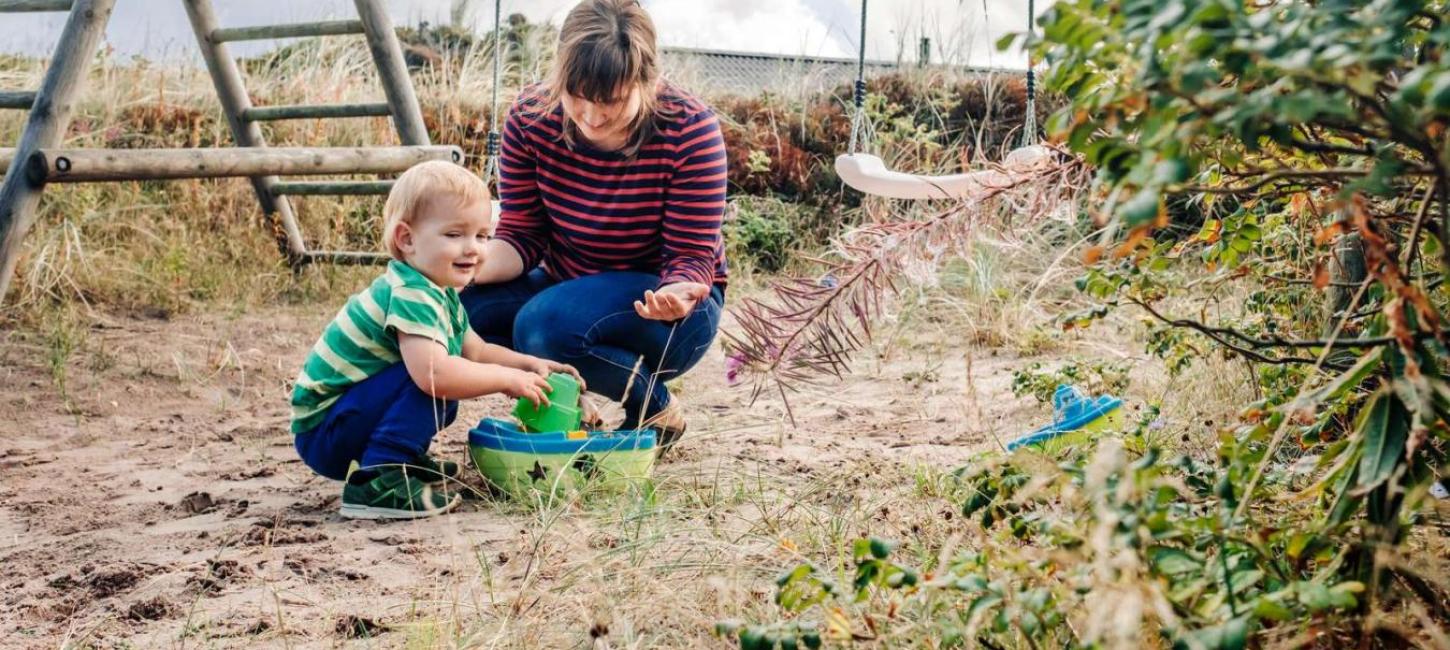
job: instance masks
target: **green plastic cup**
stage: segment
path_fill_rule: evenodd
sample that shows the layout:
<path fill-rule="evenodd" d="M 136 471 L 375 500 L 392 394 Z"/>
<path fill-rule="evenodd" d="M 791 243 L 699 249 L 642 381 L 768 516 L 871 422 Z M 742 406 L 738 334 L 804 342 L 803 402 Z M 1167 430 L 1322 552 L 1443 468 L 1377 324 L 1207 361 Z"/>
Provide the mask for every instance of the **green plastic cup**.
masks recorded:
<path fill-rule="evenodd" d="M 518 399 L 513 413 L 519 420 L 526 431 L 534 432 L 572 431 L 580 428 L 582 417 L 579 407 L 580 397 L 579 383 L 572 375 L 560 373 L 552 373 L 547 380 L 553 390 L 548 395 L 550 405 L 543 408 L 536 408 L 532 402 L 524 398 Z"/>

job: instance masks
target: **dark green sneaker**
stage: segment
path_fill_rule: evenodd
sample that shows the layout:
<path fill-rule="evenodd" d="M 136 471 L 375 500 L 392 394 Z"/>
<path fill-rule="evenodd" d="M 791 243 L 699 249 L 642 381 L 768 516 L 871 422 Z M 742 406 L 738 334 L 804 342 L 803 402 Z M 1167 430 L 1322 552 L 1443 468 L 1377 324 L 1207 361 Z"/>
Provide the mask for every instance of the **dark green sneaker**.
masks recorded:
<path fill-rule="evenodd" d="M 460 476 L 462 468 L 460 464 L 452 461 L 444 460 L 437 460 L 425 454 L 405 467 L 409 475 L 429 483 L 456 479 Z"/>
<path fill-rule="evenodd" d="M 340 514 L 346 518 L 369 519 L 412 519 L 438 515 L 449 511 L 462 501 L 459 495 L 449 495 L 433 490 L 424 480 L 408 475 L 401 469 L 389 469 L 382 472 L 372 479 L 356 483 L 350 480 L 344 486 Z"/>

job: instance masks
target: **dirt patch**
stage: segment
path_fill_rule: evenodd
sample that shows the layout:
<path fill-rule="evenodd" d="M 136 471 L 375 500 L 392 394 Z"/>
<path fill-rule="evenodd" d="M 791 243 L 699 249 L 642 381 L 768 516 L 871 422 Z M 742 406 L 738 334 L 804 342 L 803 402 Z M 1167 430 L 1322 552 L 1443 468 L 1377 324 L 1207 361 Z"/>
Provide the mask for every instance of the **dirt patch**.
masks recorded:
<path fill-rule="evenodd" d="M 128 591 L 145 577 L 145 573 L 139 568 L 134 566 L 120 565 L 100 569 L 90 574 L 85 581 L 94 598 L 106 598 Z"/>
<path fill-rule="evenodd" d="M 9 570 L 0 607 L 0 638 L 22 638 L 53 647 L 63 637 L 79 645 L 95 639 L 134 638 L 138 647 L 165 646 L 182 637 L 182 619 L 219 647 L 275 643 L 280 634 L 310 644 L 387 634 L 396 612 L 483 619 L 545 611 L 540 594 L 580 580 L 617 585 L 619 579 L 567 564 L 580 556 L 631 557 L 640 533 L 621 524 L 576 530 L 572 514 L 549 520 L 487 492 L 479 477 L 469 475 L 470 499 L 449 517 L 410 522 L 351 522 L 336 515 L 341 484 L 316 476 L 297 459 L 288 427 L 287 384 L 331 312 L 298 307 L 232 316 L 183 317 L 171 321 L 127 320 L 92 330 L 86 349 L 105 353 L 73 357 L 64 395 L 54 384 L 41 342 L 0 356 L 0 379 L 29 390 L 0 392 L 0 412 L 9 413 L 0 460 L 0 564 Z M 1024 429 L 1040 414 L 1034 405 L 1009 395 L 1011 359 L 982 356 L 969 383 L 963 369 L 950 366 L 915 386 L 894 380 L 925 365 L 909 356 L 869 358 L 862 374 L 793 395 L 793 428 L 778 400 L 751 401 L 748 387 L 726 387 L 723 357 L 717 348 L 674 390 L 689 408 L 690 434 L 655 474 L 661 490 L 725 499 L 701 486 L 728 472 L 753 475 L 773 489 L 793 490 L 861 465 L 867 478 L 880 468 L 961 464 L 987 442 L 984 422 L 1015 421 Z M 770 551 L 770 527 L 794 505 L 741 503 L 681 515 L 678 530 L 717 526 L 739 527 L 740 540 L 703 539 L 688 549 L 744 548 L 757 559 Z M 641 631 L 668 625 L 693 630 L 697 622 L 672 621 L 656 607 L 648 618 L 598 629 L 581 620 L 569 645 L 588 644 L 589 635 L 607 633 L 622 646 L 655 646 Z M 432 451 L 440 457 L 465 460 L 467 423 L 510 410 L 502 397 L 464 402 L 457 424 L 440 434 Z M 876 507 L 857 480 L 825 491 L 807 490 L 794 500 L 837 509 Z M 519 647 L 554 647 L 557 637 L 519 638 Z M 587 604 L 546 610 L 592 612 L 607 605 Z M 568 531 L 563 541 L 543 543 L 551 528 Z M 105 486 L 83 492 L 53 490 L 72 485 Z M 879 520 L 896 526 L 894 509 Z"/>
<path fill-rule="evenodd" d="M 166 618 L 175 613 L 177 607 L 163 597 L 158 596 L 133 603 L 126 609 L 126 618 L 133 621 L 154 621 Z"/>
<path fill-rule="evenodd" d="M 349 639 L 364 638 L 373 638 L 389 630 L 389 626 L 380 623 L 370 618 L 353 615 L 346 615 L 339 618 L 334 625 L 334 632 L 340 637 Z"/>
<path fill-rule="evenodd" d="M 193 515 L 198 514 L 203 514 L 214 510 L 218 505 L 208 492 L 194 492 L 185 496 L 175 507 L 185 513 Z"/>
<path fill-rule="evenodd" d="M 234 560 L 208 560 L 203 568 L 188 579 L 188 585 L 204 594 L 217 593 L 234 581 L 249 576 L 251 571 Z"/>

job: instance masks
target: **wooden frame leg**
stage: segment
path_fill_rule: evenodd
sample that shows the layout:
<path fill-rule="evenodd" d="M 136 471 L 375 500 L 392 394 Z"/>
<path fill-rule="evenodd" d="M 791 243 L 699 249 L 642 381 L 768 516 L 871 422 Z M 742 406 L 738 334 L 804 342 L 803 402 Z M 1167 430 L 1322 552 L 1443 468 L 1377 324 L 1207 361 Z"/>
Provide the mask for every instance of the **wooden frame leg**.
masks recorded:
<path fill-rule="evenodd" d="M 73 112 L 73 101 L 86 79 L 90 63 L 95 54 L 111 15 L 115 0 L 75 0 L 59 40 L 50 66 L 43 79 L 11 164 L 0 187 L 0 304 L 4 299 L 17 263 L 22 241 L 33 223 L 43 187 L 29 182 L 22 163 L 37 149 L 57 146 L 63 138 Z"/>

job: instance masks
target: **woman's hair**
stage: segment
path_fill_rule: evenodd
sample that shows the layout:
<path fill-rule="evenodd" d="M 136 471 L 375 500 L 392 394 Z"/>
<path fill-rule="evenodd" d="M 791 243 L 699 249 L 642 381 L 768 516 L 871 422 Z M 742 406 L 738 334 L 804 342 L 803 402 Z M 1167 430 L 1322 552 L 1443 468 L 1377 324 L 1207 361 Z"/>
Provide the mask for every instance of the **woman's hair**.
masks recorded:
<path fill-rule="evenodd" d="M 403 260 L 403 254 L 395 240 L 399 224 L 413 224 L 426 201 L 453 200 L 460 207 L 478 201 L 488 202 L 490 198 L 487 186 L 478 176 L 466 168 L 451 162 L 436 160 L 420 163 L 410 168 L 398 177 L 388 195 L 384 208 L 384 220 L 381 238 L 383 247 L 394 259 Z"/>
<path fill-rule="evenodd" d="M 630 135 L 620 152 L 631 157 L 656 133 L 655 118 L 658 108 L 656 87 L 660 78 L 656 34 L 653 21 L 637 0 L 583 0 L 570 11 L 561 27 L 555 64 L 546 86 L 549 112 L 560 106 L 564 94 L 599 103 L 610 103 L 633 88 L 639 92 L 641 107 L 629 127 Z M 565 114 L 562 138 L 571 147 L 576 143 L 577 129 Z"/>

